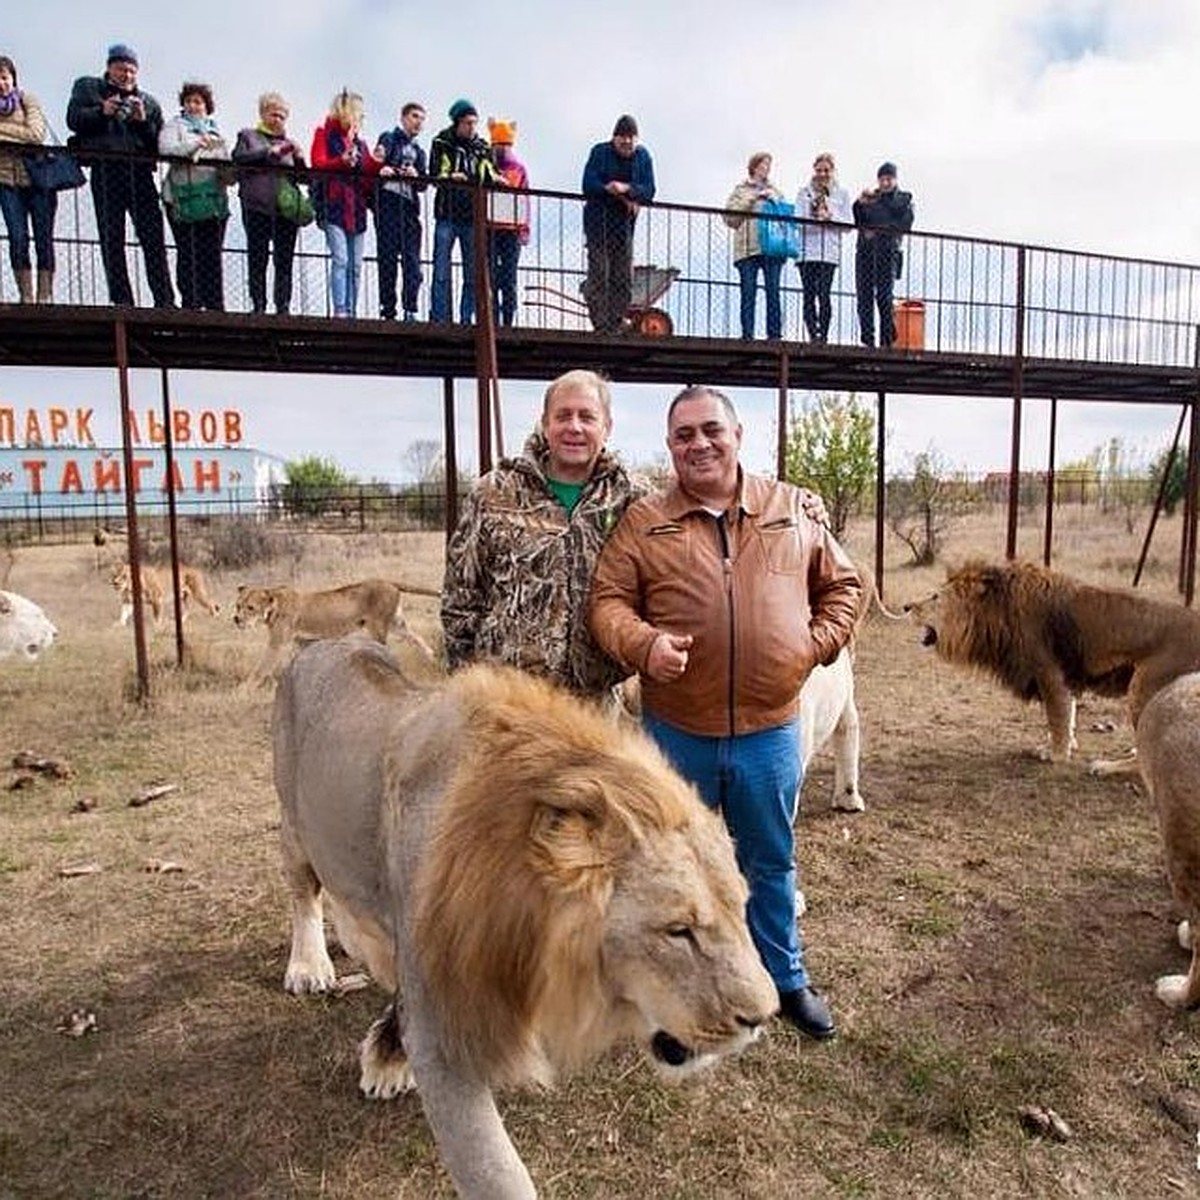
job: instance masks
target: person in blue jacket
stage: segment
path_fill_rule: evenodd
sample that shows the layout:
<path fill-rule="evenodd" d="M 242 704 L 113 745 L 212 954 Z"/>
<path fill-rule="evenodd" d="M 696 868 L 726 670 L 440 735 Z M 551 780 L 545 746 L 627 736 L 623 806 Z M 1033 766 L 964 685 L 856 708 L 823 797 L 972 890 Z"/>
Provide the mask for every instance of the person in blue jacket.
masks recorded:
<path fill-rule="evenodd" d="M 647 149 L 638 144 L 638 127 L 634 118 L 626 113 L 616 121 L 611 140 L 593 146 L 583 173 L 582 190 L 586 200 L 583 215 L 587 257 L 587 274 L 581 289 L 595 330 L 608 335 L 623 330 L 631 299 L 633 235 L 639 207 L 654 200 L 655 184 L 652 159 Z"/>
<path fill-rule="evenodd" d="M 416 142 L 426 116 L 425 108 L 414 100 L 403 105 L 396 128 L 379 136 L 374 155 L 381 163 L 379 187 L 375 212 L 379 283 L 380 317 L 394 320 L 397 315 L 397 287 L 398 261 L 403 271 L 403 312 L 405 321 L 416 320 L 418 296 L 422 278 L 420 255 L 422 237 L 420 195 L 426 186 L 427 162 L 425 150 Z"/>

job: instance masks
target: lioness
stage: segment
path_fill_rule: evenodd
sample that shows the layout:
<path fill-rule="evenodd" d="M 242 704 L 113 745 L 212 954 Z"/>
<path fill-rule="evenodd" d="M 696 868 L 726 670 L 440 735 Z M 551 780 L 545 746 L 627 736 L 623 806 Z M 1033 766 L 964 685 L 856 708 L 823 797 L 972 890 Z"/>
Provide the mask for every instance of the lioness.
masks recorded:
<path fill-rule="evenodd" d="M 188 616 L 188 606 L 193 600 L 212 616 L 219 615 L 220 607 L 210 596 L 204 576 L 198 568 L 180 564 L 180 597 L 184 621 Z M 156 568 L 143 563 L 140 567 L 141 588 L 143 603 L 149 607 L 156 625 L 161 624 L 166 597 L 172 590 L 169 573 L 163 574 Z M 126 626 L 134 612 L 133 598 L 132 569 L 126 561 L 115 567 L 110 577 L 111 585 L 120 597 L 122 608 L 116 624 Z"/>
<path fill-rule="evenodd" d="M 302 591 L 289 586 L 260 587 L 242 585 L 238 587 L 233 619 L 239 628 L 261 621 L 269 631 L 268 644 L 252 676 L 262 683 L 276 673 L 295 641 L 335 638 L 358 629 L 364 630 L 379 643 L 386 643 L 389 631 L 394 627 L 401 637 L 416 645 L 431 662 L 436 661 L 432 649 L 409 626 L 399 605 L 404 592 L 438 596 L 435 590 L 378 579 L 368 579 L 338 588 L 319 591 Z"/>
<path fill-rule="evenodd" d="M 1156 994 L 1166 1005 L 1191 1009 L 1200 1006 L 1200 943 L 1193 932 L 1200 928 L 1200 674 L 1190 672 L 1158 691 L 1146 704 L 1136 725 L 1137 760 L 1145 783 L 1155 803 L 1164 849 L 1165 866 L 1174 896 L 1185 918 L 1179 929 L 1181 943 L 1191 950 L 1191 965 L 1187 975 L 1165 975 L 1156 980 Z"/>
<path fill-rule="evenodd" d="M 1182 674 L 1200 669 L 1200 614 L 1174 604 L 1153 600 L 1126 590 L 1097 587 L 1032 563 L 1016 562 L 994 565 L 973 561 L 950 573 L 944 586 L 930 598 L 905 607 L 922 626 L 922 641 L 948 660 L 989 672 L 1018 697 L 1043 702 L 1050 733 L 1050 759 L 1066 760 L 1077 747 L 1075 732 L 1076 695 L 1084 690 L 1110 696 L 1128 695 L 1130 718 L 1135 727 L 1142 708 L 1156 691 Z"/>
<path fill-rule="evenodd" d="M 750 940 L 743 912 L 748 894 L 724 828 L 639 729 L 617 726 L 601 712 L 555 686 L 505 667 L 475 666 L 431 690 L 407 682 L 386 649 L 357 634 L 304 648 L 281 677 L 273 713 L 274 779 L 281 803 L 283 864 L 292 899 L 293 935 L 284 986 L 291 993 L 323 992 L 336 980 L 323 933 L 321 894 L 324 889 L 342 943 L 394 997 L 361 1046 L 361 1091 L 383 1099 L 415 1085 L 454 1183 L 463 1197 L 532 1198 L 535 1187 L 500 1122 L 492 1087 L 550 1080 L 557 1070 L 581 1065 L 621 1038 L 640 1040 L 665 1075 L 674 1078 L 748 1044 L 777 1007 L 775 989 Z"/>

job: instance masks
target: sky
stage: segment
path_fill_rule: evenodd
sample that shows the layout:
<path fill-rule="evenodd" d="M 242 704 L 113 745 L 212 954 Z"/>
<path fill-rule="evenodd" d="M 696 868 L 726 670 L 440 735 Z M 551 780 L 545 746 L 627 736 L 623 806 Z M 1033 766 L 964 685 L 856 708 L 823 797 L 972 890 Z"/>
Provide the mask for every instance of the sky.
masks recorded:
<path fill-rule="evenodd" d="M 16 59 L 21 84 L 39 95 L 60 134 L 72 79 L 102 72 L 105 48 L 116 40 L 134 45 L 141 60 L 140 83 L 171 110 L 181 80 L 199 77 L 212 83 L 226 133 L 255 120 L 257 94 L 275 88 L 292 102 L 290 131 L 305 142 L 336 91 L 347 85 L 365 95 L 367 140 L 392 125 L 402 102 L 417 98 L 429 109 L 425 145 L 456 97 L 470 97 L 481 113 L 518 119 L 520 151 L 535 186 L 575 191 L 589 145 L 608 138 L 616 114 L 632 112 L 655 161 L 659 199 L 720 206 L 757 148 L 774 152 L 774 178 L 789 195 L 804 181 L 817 150 L 834 150 L 842 183 L 855 195 L 885 158 L 899 164 L 901 185 L 914 193 L 919 228 L 1179 262 L 1200 260 L 1200 173 L 1193 81 L 1200 56 L 1200 5 L 1193 0 L 844 0 L 746 0 L 735 9 L 712 0 L 577 4 L 556 0 L 440 6 L 367 0 L 294 0 L 284 7 L 217 0 L 182 8 L 135 0 L 115 6 L 56 0 L 28 7 L 4 32 L 0 51 Z M 411 443 L 441 437 L 441 384 L 428 381 L 180 373 L 172 377 L 173 400 L 192 409 L 232 407 L 243 411 L 249 443 L 287 459 L 319 454 L 363 479 L 403 480 Z M 1012 405 L 1002 400 L 892 396 L 888 399 L 887 460 L 895 471 L 932 445 L 953 468 L 981 471 L 1007 467 Z M 1169 407 L 1060 405 L 1058 463 L 1076 461 L 1116 436 L 1134 459 L 1151 457 L 1171 439 L 1178 413 Z M 0 407 L 95 406 L 97 437 L 116 436 L 113 372 L 0 370 Z M 662 457 L 664 407 L 675 389 L 616 386 L 613 447 L 642 465 Z M 772 469 L 775 394 L 734 391 L 745 426 L 744 459 L 753 469 Z M 544 384 L 502 382 L 506 447 L 512 449 L 532 427 Z M 1026 401 L 1023 466 L 1045 466 L 1049 404 Z M 474 381 L 457 385 L 462 466 L 474 466 Z M 133 379 L 134 406 L 157 407 L 159 382 L 156 373 Z"/>

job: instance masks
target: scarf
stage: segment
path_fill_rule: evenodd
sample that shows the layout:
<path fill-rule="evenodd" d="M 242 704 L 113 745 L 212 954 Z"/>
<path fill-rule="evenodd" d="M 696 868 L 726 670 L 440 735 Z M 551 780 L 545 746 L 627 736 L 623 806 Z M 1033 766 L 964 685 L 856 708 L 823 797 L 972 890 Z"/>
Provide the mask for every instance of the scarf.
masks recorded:
<path fill-rule="evenodd" d="M 200 135 L 218 135 L 217 121 L 211 115 L 199 116 L 192 115 L 182 110 L 180 116 L 184 124 L 190 132 Z"/>
<path fill-rule="evenodd" d="M 6 95 L 0 98 L 0 117 L 11 117 L 21 105 L 22 101 L 22 92 L 18 89 L 14 88 Z"/>

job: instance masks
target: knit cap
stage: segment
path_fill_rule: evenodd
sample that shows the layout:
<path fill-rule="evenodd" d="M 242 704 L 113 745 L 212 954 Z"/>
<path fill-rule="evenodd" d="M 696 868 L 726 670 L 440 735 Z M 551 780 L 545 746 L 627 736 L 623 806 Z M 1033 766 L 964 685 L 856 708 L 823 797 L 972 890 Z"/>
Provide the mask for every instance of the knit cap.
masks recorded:
<path fill-rule="evenodd" d="M 511 146 L 515 143 L 517 130 L 517 122 L 498 119 L 488 118 L 489 137 L 493 145 L 500 145 Z"/>
<path fill-rule="evenodd" d="M 468 99 L 460 98 L 451 105 L 448 114 L 451 120 L 456 123 L 466 117 L 478 115 L 477 109 Z"/>
<path fill-rule="evenodd" d="M 121 43 L 115 43 L 108 48 L 106 65 L 115 62 L 122 62 L 131 64 L 135 67 L 139 65 L 137 54 L 131 46 Z"/>
<path fill-rule="evenodd" d="M 877 171 L 877 177 L 887 176 L 898 177 L 898 171 L 896 165 L 892 162 L 886 161 L 880 165 Z"/>

